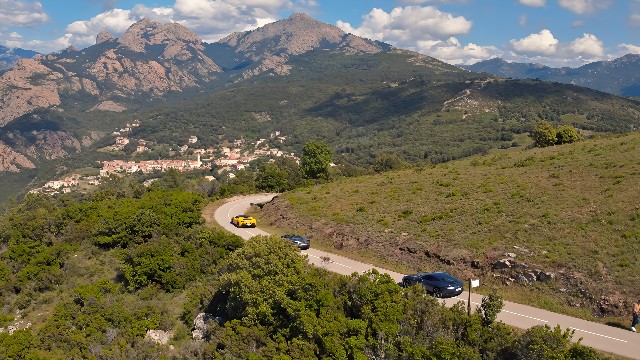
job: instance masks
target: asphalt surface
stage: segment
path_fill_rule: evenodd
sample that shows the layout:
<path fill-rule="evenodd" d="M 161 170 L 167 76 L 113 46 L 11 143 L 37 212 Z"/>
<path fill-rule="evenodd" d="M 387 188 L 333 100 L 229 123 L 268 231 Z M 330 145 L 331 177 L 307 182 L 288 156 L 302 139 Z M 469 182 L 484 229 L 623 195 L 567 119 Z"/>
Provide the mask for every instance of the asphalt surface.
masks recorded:
<path fill-rule="evenodd" d="M 573 341 L 581 340 L 582 344 L 601 351 L 633 359 L 640 359 L 640 333 L 634 333 L 628 330 L 592 322 L 520 304 L 505 301 L 504 308 L 498 317 L 499 321 L 512 326 L 524 329 L 538 325 L 548 325 L 552 328 L 559 324 L 562 329 L 571 329 L 575 330 Z M 215 220 L 225 229 L 240 236 L 245 240 L 254 236 L 271 234 L 257 228 L 237 228 L 230 223 L 232 217 L 246 212 L 252 204 L 267 202 L 273 198 L 274 194 L 261 194 L 235 198 L 216 209 L 213 219 L 207 219 L 207 221 Z M 312 248 L 301 252 L 307 255 L 309 262 L 315 265 L 340 274 L 349 275 L 355 272 L 362 273 L 374 268 L 383 273 L 387 273 L 399 283 L 404 275 L 331 253 Z M 446 305 L 450 306 L 461 301 L 466 304 L 469 295 L 466 291 L 458 297 L 442 300 Z M 480 305 L 483 296 L 472 293 L 471 298 L 472 310 Z M 465 287 L 469 284 L 465 280 Z"/>

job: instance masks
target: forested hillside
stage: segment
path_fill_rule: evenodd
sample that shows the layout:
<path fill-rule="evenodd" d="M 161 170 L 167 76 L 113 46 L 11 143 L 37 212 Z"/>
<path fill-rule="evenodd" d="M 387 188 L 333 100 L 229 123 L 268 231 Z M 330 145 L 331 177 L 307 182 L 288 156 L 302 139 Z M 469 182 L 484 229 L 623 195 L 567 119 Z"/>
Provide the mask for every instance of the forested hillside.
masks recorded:
<path fill-rule="evenodd" d="M 212 358 L 273 359 L 455 358 L 474 359 L 523 359 L 539 358 L 592 359 L 603 358 L 592 350 L 570 342 L 572 332 L 538 326 L 522 333 L 494 321 L 500 300 L 495 296 L 475 314 L 469 317 L 461 305 L 448 309 L 418 287 L 403 289 L 387 276 L 373 272 L 360 275 L 339 276 L 309 265 L 294 246 L 275 237 L 254 238 L 244 245 L 240 238 L 202 226 L 201 208 L 208 198 L 182 188 L 173 188 L 169 177 L 147 188 L 126 178 L 112 180 L 90 196 L 53 198 L 30 195 L 21 203 L 15 205 L 0 217 L 0 290 L 3 310 L 0 319 L 0 358 L 15 359 L 208 359 Z M 201 319 L 198 336 L 192 333 L 195 318 Z M 164 340 L 152 340 L 149 331 L 163 335 Z"/>

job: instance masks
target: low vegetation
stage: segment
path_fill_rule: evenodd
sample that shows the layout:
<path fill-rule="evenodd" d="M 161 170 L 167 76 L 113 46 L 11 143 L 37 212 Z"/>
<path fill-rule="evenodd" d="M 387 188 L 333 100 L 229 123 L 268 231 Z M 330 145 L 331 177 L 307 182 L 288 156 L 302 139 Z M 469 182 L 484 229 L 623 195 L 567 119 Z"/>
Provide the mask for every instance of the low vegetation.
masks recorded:
<path fill-rule="evenodd" d="M 258 218 L 275 227 L 301 232 L 312 237 L 316 245 L 375 262 L 401 272 L 424 270 L 447 270 L 463 278 L 480 276 L 483 284 L 501 287 L 507 299 L 591 319 L 626 325 L 630 304 L 640 297 L 636 284 L 640 281 L 638 272 L 640 229 L 639 199 L 640 170 L 637 160 L 640 156 L 640 134 L 632 133 L 627 135 L 588 140 L 566 145 L 527 149 L 496 150 L 490 154 L 433 166 L 426 166 L 342 180 L 284 194 L 277 201 L 262 208 Z M 513 256 L 511 262 L 526 264 L 525 272 L 537 269 L 555 274 L 553 281 L 524 283 L 513 281 L 516 269 L 492 270 L 494 262 Z"/>
<path fill-rule="evenodd" d="M 15 359 L 320 359 L 411 358 L 430 359 L 453 358 L 478 359 L 599 359 L 604 357 L 572 340 L 573 332 L 537 326 L 521 333 L 493 320 L 502 305 L 499 296 L 488 297 L 474 315 L 468 316 L 462 304 L 447 309 L 418 287 L 403 289 L 388 276 L 374 271 L 360 275 L 340 276 L 310 265 L 294 246 L 276 237 L 256 237 L 245 243 L 237 236 L 204 227 L 200 211 L 208 198 L 199 191 L 185 191 L 185 182 L 172 182 L 170 176 L 146 188 L 128 178 L 112 179 L 92 194 L 51 197 L 30 195 L 0 215 L 0 291 L 2 304 L 0 342 L 0 358 Z M 199 340 L 192 339 L 193 320 L 203 311 L 210 315 Z M 159 344 L 149 338 L 150 329 L 166 335 L 166 344 Z"/>

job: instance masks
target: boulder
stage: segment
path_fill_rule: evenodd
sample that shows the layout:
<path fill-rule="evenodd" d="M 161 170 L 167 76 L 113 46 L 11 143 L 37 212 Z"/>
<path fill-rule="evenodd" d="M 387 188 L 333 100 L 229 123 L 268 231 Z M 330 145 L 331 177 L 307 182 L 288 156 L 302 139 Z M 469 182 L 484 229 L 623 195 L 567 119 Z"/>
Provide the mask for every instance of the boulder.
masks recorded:
<path fill-rule="evenodd" d="M 503 269 L 511 268 L 512 265 L 510 259 L 503 259 L 498 261 L 497 261 L 492 265 L 492 269 L 496 270 Z"/>
<path fill-rule="evenodd" d="M 213 320 L 220 323 L 222 318 L 216 317 L 212 314 L 206 313 L 199 313 L 194 320 L 194 328 L 192 332 L 192 339 L 197 340 L 203 340 L 211 320 Z"/>
<path fill-rule="evenodd" d="M 162 345 L 167 344 L 169 340 L 173 337 L 174 332 L 172 331 L 154 330 L 148 330 L 145 336 L 145 340 L 148 340 Z"/>
<path fill-rule="evenodd" d="M 556 276 L 555 273 L 549 272 L 539 272 L 537 275 L 537 280 L 543 282 L 551 281 L 551 280 L 555 279 Z"/>

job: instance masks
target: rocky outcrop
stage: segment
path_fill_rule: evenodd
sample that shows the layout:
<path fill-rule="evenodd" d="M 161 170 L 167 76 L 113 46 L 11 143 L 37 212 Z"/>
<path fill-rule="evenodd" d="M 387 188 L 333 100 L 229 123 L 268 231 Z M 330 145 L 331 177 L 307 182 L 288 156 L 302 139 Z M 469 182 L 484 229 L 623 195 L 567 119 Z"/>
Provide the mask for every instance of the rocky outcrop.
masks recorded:
<path fill-rule="evenodd" d="M 206 313 L 199 313 L 194 320 L 193 328 L 192 333 L 192 339 L 199 341 L 204 340 L 208 329 L 214 320 L 217 324 L 220 324 L 222 320 L 220 317 L 216 317 L 212 314 Z"/>
<path fill-rule="evenodd" d="M 162 95 L 169 91 L 180 91 L 185 88 L 198 86 L 213 79 L 221 69 L 217 64 L 202 52 L 205 48 L 201 39 L 187 28 L 177 23 L 161 24 L 148 19 L 143 19 L 130 27 L 120 39 L 115 43 L 113 48 L 107 50 L 92 64 L 87 67 L 88 74 L 92 75 L 105 87 L 114 89 L 112 94 L 125 96 L 133 94 L 148 93 L 158 96 Z M 133 50 L 141 56 L 129 56 L 126 50 Z M 160 45 L 162 51 L 160 56 L 155 55 Z M 103 34 L 100 39 L 104 42 L 108 34 Z"/>
<path fill-rule="evenodd" d="M 192 45 L 200 50 L 204 49 L 203 41 L 195 34 L 190 30 L 182 25 L 175 23 L 162 24 L 145 18 L 132 25 L 118 41 L 119 43 L 124 45 L 134 51 L 141 52 L 145 52 L 148 46 L 153 45 L 169 45 L 188 44 Z"/>
<path fill-rule="evenodd" d="M 104 42 L 114 41 L 115 39 L 110 33 L 104 30 L 103 29 L 96 37 L 96 45 L 100 44 Z"/>
<path fill-rule="evenodd" d="M 29 59 L 25 59 L 18 62 L 13 69 L 3 74 L 0 78 L 0 126 L 2 126 L 10 121 L 35 109 L 40 108 L 46 108 L 59 105 L 61 102 L 58 90 L 59 84 L 63 77 L 63 75 L 50 69 L 37 61 Z"/>
<path fill-rule="evenodd" d="M 287 19 L 268 24 L 258 29 L 248 32 L 231 34 L 218 42 L 232 48 L 238 56 L 252 62 L 255 64 L 243 73 L 245 78 L 269 71 L 279 75 L 288 74 L 290 67 L 287 63 L 289 57 L 317 49 L 326 49 L 340 51 L 351 54 L 356 53 L 378 53 L 391 47 L 380 43 L 348 34 L 336 27 L 316 20 L 304 14 L 293 14 Z"/>
<path fill-rule="evenodd" d="M 23 155 L 18 153 L 4 143 L 0 142 L 0 172 L 8 171 L 9 172 L 18 172 L 22 169 L 31 169 L 36 167 L 28 158 Z"/>
<path fill-rule="evenodd" d="M 148 330 L 145 336 L 145 340 L 151 341 L 157 344 L 159 344 L 163 345 L 167 344 L 172 337 L 173 337 L 174 333 L 173 331 L 153 330 Z"/>

